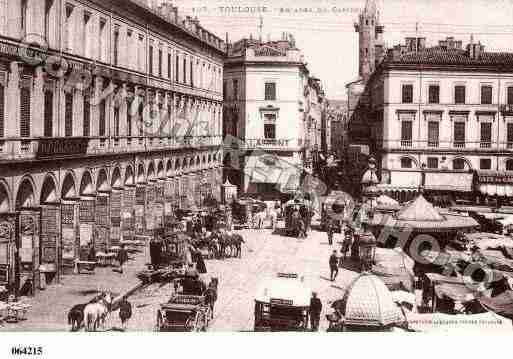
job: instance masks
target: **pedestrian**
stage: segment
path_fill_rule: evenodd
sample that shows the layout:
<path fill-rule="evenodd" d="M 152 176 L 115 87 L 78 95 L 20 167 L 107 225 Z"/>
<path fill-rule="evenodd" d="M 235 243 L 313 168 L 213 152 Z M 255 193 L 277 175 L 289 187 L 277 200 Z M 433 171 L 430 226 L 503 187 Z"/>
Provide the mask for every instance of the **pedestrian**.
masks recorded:
<path fill-rule="evenodd" d="M 334 227 L 333 219 L 330 218 L 328 221 L 327 230 L 328 242 L 330 246 L 333 244 L 333 240 L 334 232 L 335 228 Z"/>
<path fill-rule="evenodd" d="M 126 330 L 126 326 L 129 319 L 131 318 L 132 314 L 132 306 L 130 302 L 124 297 L 123 297 L 119 304 L 119 317 L 121 321 L 123 331 Z"/>
<path fill-rule="evenodd" d="M 299 233 L 298 238 L 303 238 L 301 239 L 307 238 L 306 229 L 306 225 L 304 220 L 303 219 L 299 219 L 298 222 L 299 229 Z"/>
<path fill-rule="evenodd" d="M 322 305 L 321 300 L 317 297 L 317 293 L 316 292 L 312 292 L 312 297 L 310 301 L 310 318 L 311 330 L 314 331 L 318 331 L 319 328 L 320 316 L 322 309 Z"/>
<path fill-rule="evenodd" d="M 338 265 L 339 261 L 336 250 L 335 249 L 329 259 L 330 275 L 330 280 L 333 281 L 335 280 L 338 274 Z"/>
<path fill-rule="evenodd" d="M 119 271 L 118 271 L 121 275 L 123 272 L 123 267 L 124 263 L 128 260 L 128 255 L 124 244 L 122 244 L 117 254 L 117 259 L 119 263 Z"/>
<path fill-rule="evenodd" d="M 203 259 L 203 257 L 200 251 L 196 251 L 195 253 L 196 259 L 196 268 L 199 274 L 203 274 L 207 273 L 207 271 L 205 263 Z"/>

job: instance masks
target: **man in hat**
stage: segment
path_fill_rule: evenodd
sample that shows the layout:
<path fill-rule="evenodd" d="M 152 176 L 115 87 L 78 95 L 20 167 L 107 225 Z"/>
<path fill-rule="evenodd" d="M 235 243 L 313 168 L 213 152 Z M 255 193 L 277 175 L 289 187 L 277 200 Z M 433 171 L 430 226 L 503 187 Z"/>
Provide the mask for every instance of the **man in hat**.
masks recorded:
<path fill-rule="evenodd" d="M 330 280 L 333 281 L 335 280 L 337 275 L 338 275 L 338 265 L 339 261 L 336 250 L 334 250 L 329 258 L 330 276 Z"/>
<path fill-rule="evenodd" d="M 320 319 L 320 315 L 322 310 L 322 305 L 321 300 L 317 297 L 317 293 L 316 292 L 312 292 L 312 297 L 310 301 L 310 312 L 311 330 L 314 331 L 318 331 Z"/>

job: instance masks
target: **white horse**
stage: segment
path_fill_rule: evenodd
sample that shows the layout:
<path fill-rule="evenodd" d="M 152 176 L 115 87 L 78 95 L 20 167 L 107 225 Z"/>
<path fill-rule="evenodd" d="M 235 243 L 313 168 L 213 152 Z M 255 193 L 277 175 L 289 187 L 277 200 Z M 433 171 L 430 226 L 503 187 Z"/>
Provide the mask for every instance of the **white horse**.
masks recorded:
<path fill-rule="evenodd" d="M 85 327 L 86 331 L 96 331 L 98 327 L 102 326 L 104 329 L 105 325 L 105 321 L 107 316 L 110 311 L 110 308 L 113 301 L 113 296 L 109 293 L 102 293 L 101 298 L 97 302 L 88 304 L 84 309 L 84 315 Z"/>
<path fill-rule="evenodd" d="M 255 213 L 253 217 L 253 227 L 259 229 L 263 228 L 264 222 L 266 220 L 267 216 L 266 211 L 262 211 Z"/>

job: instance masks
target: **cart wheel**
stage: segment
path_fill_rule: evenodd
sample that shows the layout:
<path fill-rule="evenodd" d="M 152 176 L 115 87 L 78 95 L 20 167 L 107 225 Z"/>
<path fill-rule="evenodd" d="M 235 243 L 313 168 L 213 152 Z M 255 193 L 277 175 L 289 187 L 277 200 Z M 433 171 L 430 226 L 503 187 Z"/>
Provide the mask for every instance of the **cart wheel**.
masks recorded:
<path fill-rule="evenodd" d="M 163 321 L 161 311 L 160 313 L 160 309 L 158 312 L 157 310 L 157 315 L 155 329 L 156 332 L 160 332 L 162 328 Z"/>
<path fill-rule="evenodd" d="M 196 317 L 193 315 L 188 318 L 187 319 L 185 323 L 185 329 L 188 331 L 195 331 L 196 328 L 195 327 Z"/>

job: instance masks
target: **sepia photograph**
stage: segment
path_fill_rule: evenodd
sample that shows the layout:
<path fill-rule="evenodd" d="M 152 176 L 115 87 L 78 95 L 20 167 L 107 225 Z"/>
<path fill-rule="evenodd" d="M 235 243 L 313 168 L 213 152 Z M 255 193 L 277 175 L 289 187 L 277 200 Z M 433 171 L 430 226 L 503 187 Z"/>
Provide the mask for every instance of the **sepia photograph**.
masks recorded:
<path fill-rule="evenodd" d="M 60 338 L 132 338 L 138 333 L 181 340 L 183 332 L 240 333 L 245 337 L 286 337 L 285 332 L 302 332 L 296 341 L 311 337 L 313 332 L 431 334 L 513 334 L 513 1 L 363 0 L 0 0 L 0 331 L 9 357 L 46 357 L 44 344 L 8 342 L 9 333 L 67 335 Z"/>

